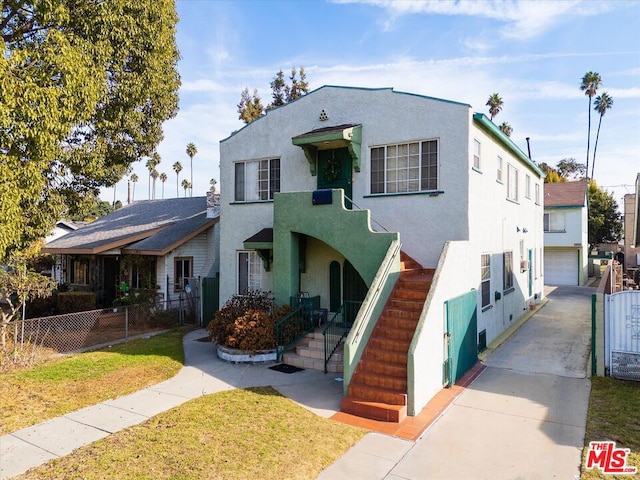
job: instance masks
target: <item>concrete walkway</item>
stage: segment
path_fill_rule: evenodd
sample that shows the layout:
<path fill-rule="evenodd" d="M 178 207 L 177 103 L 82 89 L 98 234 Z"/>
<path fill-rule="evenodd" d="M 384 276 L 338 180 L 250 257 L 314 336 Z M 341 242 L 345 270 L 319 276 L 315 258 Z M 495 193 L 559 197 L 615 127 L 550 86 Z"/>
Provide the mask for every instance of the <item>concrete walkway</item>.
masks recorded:
<path fill-rule="evenodd" d="M 484 360 L 487 367 L 416 443 L 371 433 L 319 476 L 324 480 L 386 479 L 391 480 L 439 480 L 573 479 L 579 477 L 590 389 L 586 371 L 590 342 L 590 297 L 594 289 L 582 287 L 548 288 L 548 303 Z"/>
<path fill-rule="evenodd" d="M 427 479 L 573 479 L 579 472 L 590 385 L 585 373 L 590 333 L 590 297 L 592 289 L 576 287 L 561 287 L 549 292 L 549 302 L 484 361 L 487 367 L 417 442 L 378 433 L 370 433 L 318 477 L 324 480 Z M 185 366 L 174 378 L 132 394 L 92 406 L 0 437 L 0 478 L 9 478 L 52 459 L 69 454 L 76 448 L 138 423 L 196 397 L 234 388 L 271 385 L 286 396 L 319 415 L 328 418 L 338 412 L 342 391 L 341 379 L 335 375 L 309 370 L 288 374 L 272 371 L 265 365 L 230 364 L 216 359 L 212 343 L 200 341 L 206 332 L 199 330 L 185 336 Z"/>
<path fill-rule="evenodd" d="M 256 386 L 273 386 L 281 393 L 317 414 L 326 418 L 331 417 L 339 408 L 343 385 L 335 376 L 307 369 L 290 375 L 268 369 L 272 364 L 231 364 L 217 359 L 214 345 L 208 341 L 202 341 L 207 331 L 197 330 L 186 335 L 184 339 L 185 353 L 185 365 L 175 377 L 132 394 L 97 404 L 0 437 L 0 479 L 10 478 L 55 458 L 67 455 L 80 446 L 90 443 L 127 427 L 141 423 L 149 418 L 197 397 L 229 389 Z"/>

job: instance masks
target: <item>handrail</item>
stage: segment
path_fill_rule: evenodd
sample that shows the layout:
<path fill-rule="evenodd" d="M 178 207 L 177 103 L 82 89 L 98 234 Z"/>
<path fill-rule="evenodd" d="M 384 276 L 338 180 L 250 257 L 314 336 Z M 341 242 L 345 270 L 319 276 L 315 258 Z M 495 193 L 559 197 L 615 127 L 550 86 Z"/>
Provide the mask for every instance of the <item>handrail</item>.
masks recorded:
<path fill-rule="evenodd" d="M 324 373 L 328 372 L 327 365 L 333 355 L 338 348 L 342 341 L 348 334 L 352 325 L 351 318 L 355 318 L 355 305 L 358 310 L 363 303 L 356 301 L 345 301 L 340 307 L 327 324 L 322 331 L 324 343 Z"/>
<path fill-rule="evenodd" d="M 313 330 L 314 325 L 312 312 L 302 306 L 300 306 L 281 320 L 277 322 L 275 326 L 276 346 L 276 360 L 280 361 L 282 354 L 289 349 L 308 333 Z"/>
<path fill-rule="evenodd" d="M 345 195 L 344 196 L 345 200 L 348 200 L 351 204 L 351 205 L 356 207 L 357 209 L 362 211 L 365 210 L 369 210 L 369 218 L 382 228 L 385 232 L 390 233 L 390 230 L 389 230 L 372 216 L 370 210 L 371 209 L 364 209 L 355 203 L 352 199 Z"/>
<path fill-rule="evenodd" d="M 371 297 L 367 303 L 365 311 L 363 312 L 362 318 L 369 318 L 373 309 L 376 305 L 386 281 L 393 263 L 393 259 L 400 253 L 401 247 L 400 241 L 397 244 L 388 260 L 382 273 L 383 282 L 378 283 Z M 366 322 L 360 322 L 353 338 L 353 343 L 357 343 L 358 340 L 363 331 L 366 326 Z"/>

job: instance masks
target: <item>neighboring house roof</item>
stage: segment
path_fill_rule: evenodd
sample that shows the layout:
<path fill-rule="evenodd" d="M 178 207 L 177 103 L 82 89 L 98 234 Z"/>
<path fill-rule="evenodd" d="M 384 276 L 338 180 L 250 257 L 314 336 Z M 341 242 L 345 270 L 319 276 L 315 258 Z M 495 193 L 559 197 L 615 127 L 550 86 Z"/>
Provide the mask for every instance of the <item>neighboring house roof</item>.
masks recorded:
<path fill-rule="evenodd" d="M 544 183 L 544 208 L 571 207 L 586 207 L 586 201 L 588 181 L 582 179 L 581 181 L 550 183 Z"/>
<path fill-rule="evenodd" d="M 153 255 L 162 256 L 210 227 L 219 221 L 219 217 L 207 218 L 206 196 L 157 200 L 149 200 L 134 202 L 103 217 L 48 244 L 42 251 L 49 253 L 84 254 L 98 254 L 113 249 L 120 248 L 122 253 Z"/>

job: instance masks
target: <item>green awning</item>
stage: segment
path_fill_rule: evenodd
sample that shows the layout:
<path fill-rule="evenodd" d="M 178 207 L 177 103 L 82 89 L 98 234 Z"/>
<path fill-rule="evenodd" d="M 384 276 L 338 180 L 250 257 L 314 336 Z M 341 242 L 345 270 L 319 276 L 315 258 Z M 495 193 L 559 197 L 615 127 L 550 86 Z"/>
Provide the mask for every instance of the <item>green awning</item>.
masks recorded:
<path fill-rule="evenodd" d="M 309 132 L 298 135 L 292 138 L 292 143 L 302 148 L 305 156 L 310 165 L 311 175 L 316 176 L 316 154 L 318 150 L 326 150 L 346 147 L 349 151 L 353 161 L 353 167 L 356 172 L 360 172 L 361 158 L 362 125 L 358 124 L 344 124 L 335 126 L 316 129 Z"/>
<path fill-rule="evenodd" d="M 243 241 L 243 246 L 245 250 L 255 250 L 260 258 L 262 259 L 265 271 L 270 271 L 270 264 L 272 260 L 273 240 L 273 228 L 265 228 Z"/>
<path fill-rule="evenodd" d="M 256 250 L 273 249 L 273 228 L 264 228 L 257 233 L 243 241 L 244 249 L 249 250 Z"/>

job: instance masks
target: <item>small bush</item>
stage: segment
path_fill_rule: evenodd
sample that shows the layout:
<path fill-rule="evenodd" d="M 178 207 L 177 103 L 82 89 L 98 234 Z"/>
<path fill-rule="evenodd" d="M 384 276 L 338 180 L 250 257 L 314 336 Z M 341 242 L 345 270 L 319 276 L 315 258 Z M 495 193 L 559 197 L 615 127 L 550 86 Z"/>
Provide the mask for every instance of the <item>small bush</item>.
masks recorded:
<path fill-rule="evenodd" d="M 207 326 L 207 330 L 213 341 L 227 347 L 250 351 L 273 349 L 276 347 L 275 332 L 275 324 L 294 309 L 289 306 L 276 307 L 273 299 L 268 293 L 255 291 L 242 296 L 238 295 L 233 297 L 217 312 L 215 317 Z"/>
<path fill-rule="evenodd" d="M 94 292 L 76 291 L 70 292 L 59 292 L 57 295 L 57 309 L 60 314 L 78 312 L 92 310 L 96 308 L 96 296 Z"/>

